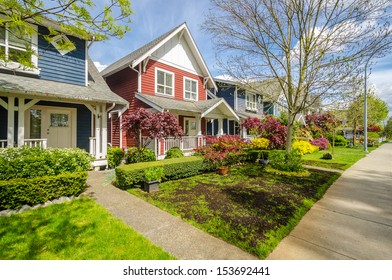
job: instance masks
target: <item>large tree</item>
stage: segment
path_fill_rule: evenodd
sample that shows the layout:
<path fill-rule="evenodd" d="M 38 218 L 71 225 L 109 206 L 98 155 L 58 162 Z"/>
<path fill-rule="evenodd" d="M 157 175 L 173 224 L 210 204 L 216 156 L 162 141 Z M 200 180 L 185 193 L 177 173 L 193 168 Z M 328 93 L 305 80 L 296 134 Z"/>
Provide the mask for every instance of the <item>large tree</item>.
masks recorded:
<path fill-rule="evenodd" d="M 280 104 L 288 110 L 287 150 L 290 150 L 293 134 L 293 126 L 296 116 L 317 102 L 330 103 L 343 100 L 349 90 L 345 89 L 362 70 L 368 59 L 383 55 L 387 50 L 391 39 L 390 16 L 392 3 L 388 0 L 358 0 L 354 1 L 340 0 L 211 0 L 213 6 L 204 24 L 204 28 L 211 33 L 221 56 L 220 61 L 224 71 L 244 86 L 258 92 L 277 102 L 276 93 L 264 92 L 260 87 L 260 81 L 270 81 L 278 84 L 285 100 Z"/>
<path fill-rule="evenodd" d="M 49 41 L 55 36 L 63 33 L 74 35 L 89 41 L 104 40 L 110 37 L 117 37 L 121 38 L 129 29 L 130 17 L 133 13 L 131 9 L 130 0 L 107 0 L 103 1 L 81 0 L 53 0 L 49 1 L 41 0 L 2 0 L 0 4 L 0 33 L 2 28 L 6 27 L 13 37 L 19 38 L 19 43 L 38 31 L 30 23 L 40 24 L 49 28 L 49 34 L 41 34 Z M 34 67 L 29 58 L 33 52 L 30 42 L 26 43 L 26 51 L 24 57 L 18 57 L 18 62 L 28 67 Z M 73 42 L 57 42 L 63 45 L 64 48 L 73 48 Z M 0 61 L 6 62 L 7 58 L 3 54 Z"/>
<path fill-rule="evenodd" d="M 389 117 L 389 118 L 384 129 L 384 134 L 385 132 L 386 137 L 391 138 L 392 138 L 392 117 Z"/>

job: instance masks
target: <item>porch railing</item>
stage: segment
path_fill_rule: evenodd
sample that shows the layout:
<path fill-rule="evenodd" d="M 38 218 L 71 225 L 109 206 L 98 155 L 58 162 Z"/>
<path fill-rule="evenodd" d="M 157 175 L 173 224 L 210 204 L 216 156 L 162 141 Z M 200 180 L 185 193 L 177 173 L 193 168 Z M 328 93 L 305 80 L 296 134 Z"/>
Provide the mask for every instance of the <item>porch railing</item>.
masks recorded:
<path fill-rule="evenodd" d="M 166 153 L 169 149 L 174 147 L 178 147 L 183 151 L 187 151 L 192 150 L 201 146 L 205 144 L 204 141 L 205 140 L 203 136 L 185 136 L 181 138 L 172 138 L 174 137 L 166 138 L 164 140 L 164 152 Z"/>
<path fill-rule="evenodd" d="M 45 149 L 47 148 L 47 139 L 24 139 L 24 144 L 25 146 L 34 147 L 39 147 Z"/>
<path fill-rule="evenodd" d="M 0 140 L 0 148 L 7 148 L 8 145 L 8 141 L 6 140 Z"/>

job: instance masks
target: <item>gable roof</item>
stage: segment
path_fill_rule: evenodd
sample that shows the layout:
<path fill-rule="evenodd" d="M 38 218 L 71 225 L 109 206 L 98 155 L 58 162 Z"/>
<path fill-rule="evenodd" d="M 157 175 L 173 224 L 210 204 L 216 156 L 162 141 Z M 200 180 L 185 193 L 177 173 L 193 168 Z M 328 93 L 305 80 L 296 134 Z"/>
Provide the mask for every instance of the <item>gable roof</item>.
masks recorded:
<path fill-rule="evenodd" d="M 182 23 L 182 24 L 174 28 L 131 53 L 118 60 L 104 69 L 101 73 L 102 77 L 107 77 L 128 67 L 134 68 L 144 60 L 150 56 L 172 38 L 178 34 L 182 34 L 187 42 L 191 50 L 194 55 L 199 66 L 205 78 L 208 78 L 209 88 L 217 88 L 213 78 L 209 71 L 207 66 L 192 36 L 186 23 Z"/>
<path fill-rule="evenodd" d="M 0 92 L 22 94 L 31 97 L 53 97 L 63 101 L 71 100 L 92 101 L 108 103 L 114 103 L 128 105 L 127 101 L 116 94 L 112 92 L 98 71 L 91 59 L 89 57 L 88 62 L 88 86 L 83 86 L 34 78 L 15 75 L 7 73 L 0 73 Z"/>

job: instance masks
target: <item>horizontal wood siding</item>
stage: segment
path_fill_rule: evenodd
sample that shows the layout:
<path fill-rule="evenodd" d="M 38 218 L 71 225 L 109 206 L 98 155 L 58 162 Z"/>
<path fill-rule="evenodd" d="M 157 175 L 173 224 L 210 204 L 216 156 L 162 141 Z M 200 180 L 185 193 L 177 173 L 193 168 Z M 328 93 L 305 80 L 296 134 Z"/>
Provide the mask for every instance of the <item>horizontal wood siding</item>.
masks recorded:
<path fill-rule="evenodd" d="M 40 69 L 40 74 L 39 78 L 49 80 L 85 86 L 86 84 L 86 54 L 85 41 L 72 36 L 66 36 L 76 45 L 76 50 L 70 52 L 64 55 L 61 55 L 54 46 L 45 40 L 42 36 L 38 36 L 38 66 Z M 45 27 L 39 26 L 39 34 L 47 35 L 49 32 Z"/>
<path fill-rule="evenodd" d="M 204 83 L 203 78 L 192 73 L 187 72 L 183 70 L 173 67 L 154 60 L 150 60 L 147 65 L 146 70 L 142 75 L 142 93 L 146 94 L 155 95 L 155 69 L 158 68 L 174 73 L 174 98 L 177 100 L 184 100 L 184 77 L 190 78 L 198 81 L 198 100 L 207 100 L 206 90 L 203 84 Z"/>
<path fill-rule="evenodd" d="M 223 84 L 221 85 L 220 86 L 218 82 L 218 91 L 216 95 L 225 99 L 228 104 L 234 109 L 235 87 L 233 86 L 227 86 Z"/>

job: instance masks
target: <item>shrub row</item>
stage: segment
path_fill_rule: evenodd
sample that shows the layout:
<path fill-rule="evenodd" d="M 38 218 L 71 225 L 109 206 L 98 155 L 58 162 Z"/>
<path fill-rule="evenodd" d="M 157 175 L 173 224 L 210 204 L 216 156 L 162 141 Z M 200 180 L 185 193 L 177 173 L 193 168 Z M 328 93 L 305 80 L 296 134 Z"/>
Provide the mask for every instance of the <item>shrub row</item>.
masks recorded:
<path fill-rule="evenodd" d="M 8 180 L 18 178 L 31 178 L 56 175 L 63 173 L 77 172 L 81 172 L 89 170 L 92 159 L 92 156 L 82 149 L 43 149 L 38 147 L 34 148 L 30 148 L 24 146 L 24 147 L 0 149 L 0 180 Z"/>
<path fill-rule="evenodd" d="M 131 187 L 142 183 L 144 179 L 144 169 L 152 167 L 163 167 L 164 171 L 163 181 L 184 178 L 200 174 L 209 171 L 213 169 L 211 165 L 203 161 L 203 158 L 194 156 L 192 157 L 166 159 L 161 161 L 137 163 L 132 165 L 120 166 L 115 169 L 116 177 L 116 186 L 122 189 L 127 189 Z"/>
<path fill-rule="evenodd" d="M 80 194 L 85 190 L 87 177 L 87 172 L 78 172 L 74 173 L 69 173 L 52 176 L 46 176 L 29 179 L 22 179 L 18 178 L 5 181 L 0 181 L 0 210 L 11 209 L 16 209 L 24 205 L 28 205 L 32 206 L 43 203 L 47 201 L 59 198 L 63 196 L 76 196 Z"/>

